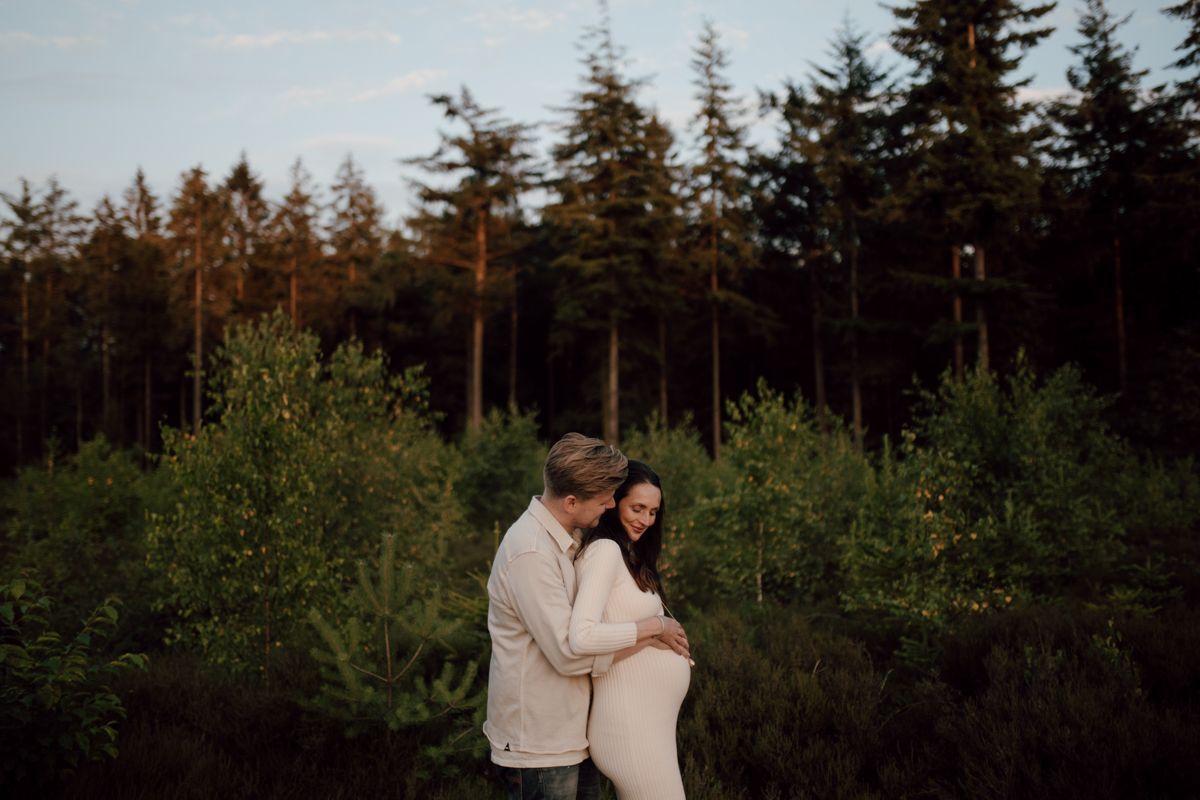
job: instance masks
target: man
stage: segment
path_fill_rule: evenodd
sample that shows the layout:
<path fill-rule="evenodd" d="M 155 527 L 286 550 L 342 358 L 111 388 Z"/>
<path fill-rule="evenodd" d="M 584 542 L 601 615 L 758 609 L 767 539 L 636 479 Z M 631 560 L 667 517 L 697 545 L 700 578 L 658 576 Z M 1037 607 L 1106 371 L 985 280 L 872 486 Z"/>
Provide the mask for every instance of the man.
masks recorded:
<path fill-rule="evenodd" d="M 573 559 L 581 538 L 580 529 L 595 527 L 604 511 L 614 506 L 614 492 L 627 476 L 627 459 L 615 448 L 577 433 L 568 433 L 551 448 L 544 466 L 544 490 L 506 533 L 495 556 L 488 584 L 489 601 L 488 624 L 492 642 L 487 717 L 483 729 L 491 744 L 491 759 L 500 769 L 510 800 L 594 800 L 599 797 L 599 776 L 589 758 L 586 734 L 592 676 L 606 673 L 617 651 L 642 646 L 656 636 L 686 656 L 686 637 L 676 621 L 661 617 L 601 626 L 612 652 L 598 656 L 576 656 L 568 646 L 569 623 L 576 587 Z"/>

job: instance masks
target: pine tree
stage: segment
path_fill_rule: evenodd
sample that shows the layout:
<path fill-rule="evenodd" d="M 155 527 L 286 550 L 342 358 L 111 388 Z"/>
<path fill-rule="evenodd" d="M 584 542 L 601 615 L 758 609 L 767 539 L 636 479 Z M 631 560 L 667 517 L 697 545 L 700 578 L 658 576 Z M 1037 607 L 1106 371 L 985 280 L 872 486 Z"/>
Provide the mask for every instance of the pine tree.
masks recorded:
<path fill-rule="evenodd" d="M 1070 207 L 1080 217 L 1079 228 L 1089 232 L 1104 231 L 1103 246 L 1113 270 L 1113 308 L 1115 312 L 1117 362 L 1120 389 L 1125 392 L 1129 380 L 1124 268 L 1121 246 L 1135 210 L 1147 199 L 1150 166 L 1157 137 L 1153 108 L 1140 101 L 1141 81 L 1148 72 L 1132 69 L 1132 54 L 1116 40 L 1116 31 L 1131 18 L 1113 19 L 1103 0 L 1088 0 L 1086 10 L 1080 17 L 1078 31 L 1084 42 L 1069 48 L 1081 61 L 1067 70 L 1068 81 L 1078 96 L 1057 102 L 1049 114 L 1060 130 L 1061 144 L 1055 149 L 1056 163 L 1066 179 Z M 1076 245 L 1081 254 L 1094 249 L 1095 235 L 1084 235 Z"/>
<path fill-rule="evenodd" d="M 863 424 L 859 335 L 862 328 L 860 313 L 860 254 L 867 227 L 874 224 L 879 199 L 886 194 L 887 126 L 892 90 L 883 71 L 864 57 L 865 34 L 856 32 L 849 21 L 834 38 L 832 52 L 833 64 L 828 68 L 816 67 L 807 87 L 789 86 L 781 109 L 787 122 L 787 145 L 812 166 L 813 176 L 824 189 L 819 222 L 835 260 L 848 266 L 850 319 L 847 328 L 849 341 L 852 412 L 855 439 L 861 450 L 863 439 Z M 817 413 L 822 430 L 826 429 L 823 377 L 817 372 Z M 823 259 L 816 257 L 809 268 L 813 277 Z M 820 370 L 820 349 L 815 346 L 814 367 Z M 820 284 L 813 280 L 814 299 L 819 298 Z M 814 331 L 814 341 L 821 340 L 819 326 Z"/>
<path fill-rule="evenodd" d="M 1181 100 L 1196 113 L 1200 115 L 1200 0 L 1183 0 L 1177 4 L 1163 9 L 1164 13 L 1185 21 L 1190 27 L 1183 42 L 1174 49 L 1183 54 L 1171 66 L 1181 70 L 1192 69 L 1194 74 L 1178 82 L 1177 91 Z"/>
<path fill-rule="evenodd" d="M 707 277 L 710 324 L 712 452 L 715 459 L 720 459 L 721 431 L 720 323 L 722 307 L 728 305 L 730 290 L 722 284 L 733 279 L 750 258 L 748 228 L 744 205 L 745 130 L 737 121 L 743 110 L 724 74 L 729 65 L 728 52 L 721 47 L 714 22 L 706 20 L 691 63 L 694 72 L 695 98 L 701 106 L 691 122 L 697 133 L 697 147 L 700 152 L 699 161 L 693 167 L 692 203 L 697 235 L 695 245 L 701 270 Z"/>
<path fill-rule="evenodd" d="M 498 291 L 494 265 L 512 255 L 510 246 L 503 245 L 520 223 L 519 198 L 533 184 L 531 127 L 499 118 L 495 109 L 482 108 L 464 85 L 458 98 L 443 94 L 430 97 L 433 104 L 442 108 L 444 117 L 467 127 L 463 134 L 439 133 L 439 148 L 429 157 L 406 159 L 406 163 L 430 173 L 456 181 L 451 187 L 414 182 L 423 207 L 411 224 L 419 234 L 420 256 L 430 264 L 455 268 L 470 276 L 466 292 L 470 318 L 466 402 L 468 431 L 479 431 L 483 415 L 483 374 L 484 332 L 492 297 L 507 294 L 510 305 L 510 374 L 515 368 L 515 283 L 510 281 L 507 291 Z M 515 402 L 515 376 L 510 375 L 510 399 Z M 515 267 L 510 272 L 515 281 Z"/>
<path fill-rule="evenodd" d="M 384 212 L 373 189 L 366 182 L 364 173 L 348 154 L 338 169 L 331 190 L 332 196 L 330 207 L 332 215 L 327 228 L 327 238 L 332 250 L 330 264 L 340 276 L 344 276 L 342 303 L 346 309 L 349 337 L 359 337 L 360 307 L 368 302 L 369 288 L 365 297 L 362 288 L 382 251 L 384 234 L 382 228 Z"/>
<path fill-rule="evenodd" d="M 5 265 L 5 284 L 17 287 L 16 293 L 20 299 L 14 315 L 18 317 L 19 395 L 15 403 L 16 431 L 15 453 L 17 466 L 25 462 L 30 384 L 30 347 L 32 339 L 31 327 L 30 290 L 33 277 L 32 266 L 39 244 L 42 228 L 41 217 L 43 210 L 28 180 L 22 179 L 20 192 L 16 195 L 0 194 L 11 218 L 3 221 L 3 253 Z"/>
<path fill-rule="evenodd" d="M 114 299 L 115 284 L 120 280 L 127 265 L 130 247 L 123 218 L 108 196 L 103 196 L 93 213 L 93 223 L 89 237 L 83 248 L 80 275 L 85 317 L 88 323 L 85 327 L 97 337 L 94 346 L 99 351 L 101 371 L 101 392 L 100 429 L 109 441 L 117 441 L 115 403 L 113 393 L 113 351 L 122 346 L 114 332 L 114 322 L 118 312 Z M 77 375 L 76 380 L 81 381 L 83 376 Z"/>
<path fill-rule="evenodd" d="M 222 190 L 229 207 L 229 253 L 235 277 L 234 297 L 239 312 L 267 310 L 262 303 L 252 304 L 248 309 L 246 282 L 261 272 L 261 263 L 264 257 L 266 227 L 270 210 L 263 196 L 263 181 L 251 170 L 244 151 L 225 179 Z"/>
<path fill-rule="evenodd" d="M 218 193 L 208 187 L 204 168 L 197 166 L 182 174 L 179 189 L 170 209 L 168 228 L 172 235 L 169 245 L 173 255 L 177 290 L 182 289 L 191 277 L 190 307 L 192 312 L 192 407 L 191 418 L 193 433 L 199 433 L 202 419 L 203 365 L 205 326 L 205 308 L 214 304 L 222 287 L 213 285 L 224 256 L 222 223 L 224 219 L 224 210 Z M 216 316 L 218 324 L 222 315 L 210 313 L 209 317 Z M 181 302 L 185 294 L 181 291 L 176 297 Z"/>
<path fill-rule="evenodd" d="M 308 277 L 316 284 L 322 259 L 321 246 L 318 230 L 318 201 L 315 190 L 311 185 L 311 176 L 303 166 L 302 162 L 298 157 L 290 169 L 291 183 L 288 193 L 275 209 L 270 222 L 270 237 L 275 253 L 275 260 L 286 279 L 286 303 L 292 323 L 298 329 L 306 323 L 309 315 L 302 313 L 301 299 L 303 292 L 319 288 L 302 279 Z M 314 318 L 320 319 L 320 314 L 313 314 Z"/>
<path fill-rule="evenodd" d="M 1054 3 L 1026 6 L 1016 0 L 995 0 L 985 3 L 965 3 L 958 0 L 913 0 L 908 5 L 891 7 L 900 24 L 891 37 L 896 50 L 914 63 L 915 73 L 906 104 L 909 134 L 918 151 L 910 182 L 902 194 L 912 216 L 950 248 L 955 315 L 955 373 L 961 378 L 963 368 L 960 294 L 968 288 L 976 297 L 977 362 L 986 369 L 989 362 L 989 339 L 986 309 L 986 253 L 1016 231 L 1019 219 L 1034 207 L 1039 178 L 1035 148 L 1039 130 L 1023 125 L 1032 108 L 1017 99 L 1017 90 L 1030 79 L 1011 81 L 1010 76 L 1020 65 L 1021 53 L 1051 33 L 1049 28 L 1031 27 L 1054 7 Z M 960 254 L 973 255 L 975 285 L 960 280 Z"/>
<path fill-rule="evenodd" d="M 607 442 L 619 442 L 620 361 L 622 324 L 635 316 L 657 287 L 643 267 L 646 226 L 648 152 L 645 131 L 648 119 L 634 97 L 640 84 L 620 74 L 620 54 L 613 40 L 606 6 L 600 23 L 586 31 L 584 40 L 592 46 L 584 58 L 584 87 L 575 93 L 563 131 L 564 139 L 552 149 L 558 173 L 549 183 L 558 198 L 544 209 L 561 251 L 553 264 L 564 274 L 554 309 L 558 331 L 556 347 L 578 332 L 604 332 L 607 344 L 603 371 L 602 432 Z"/>
<path fill-rule="evenodd" d="M 117 334 L 140 359 L 142 394 L 139 410 L 138 437 L 145 453 L 152 449 L 155 431 L 154 394 L 154 378 L 156 355 L 160 360 L 164 349 L 173 352 L 176 345 L 163 335 L 173 330 L 167 310 L 167 260 L 159 202 L 147 184 L 143 170 L 139 167 L 132 183 L 125 191 L 122 212 L 130 241 L 128 273 L 117 285 L 116 307 L 123 310 L 117 321 Z"/>

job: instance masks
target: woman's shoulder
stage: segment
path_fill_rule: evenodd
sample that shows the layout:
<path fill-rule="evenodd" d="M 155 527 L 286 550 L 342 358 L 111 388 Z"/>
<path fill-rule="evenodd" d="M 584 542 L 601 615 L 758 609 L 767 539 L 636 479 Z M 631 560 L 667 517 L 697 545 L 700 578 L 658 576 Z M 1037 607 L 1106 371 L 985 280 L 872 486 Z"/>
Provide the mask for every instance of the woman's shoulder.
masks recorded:
<path fill-rule="evenodd" d="M 596 561 L 609 562 L 622 560 L 620 545 L 615 540 L 605 537 L 600 537 L 590 541 L 580 556 L 580 561 Z"/>

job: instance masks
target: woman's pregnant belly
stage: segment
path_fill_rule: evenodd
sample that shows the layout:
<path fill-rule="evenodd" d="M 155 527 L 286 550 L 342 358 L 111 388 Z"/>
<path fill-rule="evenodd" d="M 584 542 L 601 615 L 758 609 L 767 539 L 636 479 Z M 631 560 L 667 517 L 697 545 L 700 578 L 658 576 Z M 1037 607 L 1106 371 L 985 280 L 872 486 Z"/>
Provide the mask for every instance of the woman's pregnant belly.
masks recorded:
<path fill-rule="evenodd" d="M 652 707 L 656 714 L 668 713 L 672 719 L 676 716 L 690 685 L 691 668 L 686 659 L 672 651 L 651 647 L 647 647 L 634 655 L 614 664 L 605 675 L 594 679 L 593 684 L 597 705 L 608 705 L 609 700 L 620 706 L 642 706 L 648 713 Z M 634 716 L 641 716 L 635 711 Z"/>

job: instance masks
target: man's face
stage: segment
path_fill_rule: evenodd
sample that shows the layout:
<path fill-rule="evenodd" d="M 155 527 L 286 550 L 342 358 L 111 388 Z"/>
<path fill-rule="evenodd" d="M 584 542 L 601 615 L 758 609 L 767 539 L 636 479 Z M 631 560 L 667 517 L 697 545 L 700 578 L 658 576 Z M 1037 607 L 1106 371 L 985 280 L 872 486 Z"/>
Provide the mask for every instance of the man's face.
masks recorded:
<path fill-rule="evenodd" d="M 580 499 L 572 495 L 568 499 L 568 510 L 571 514 L 574 526 L 578 528 L 595 528 L 605 510 L 614 507 L 614 492 L 610 491 L 585 500 Z"/>

